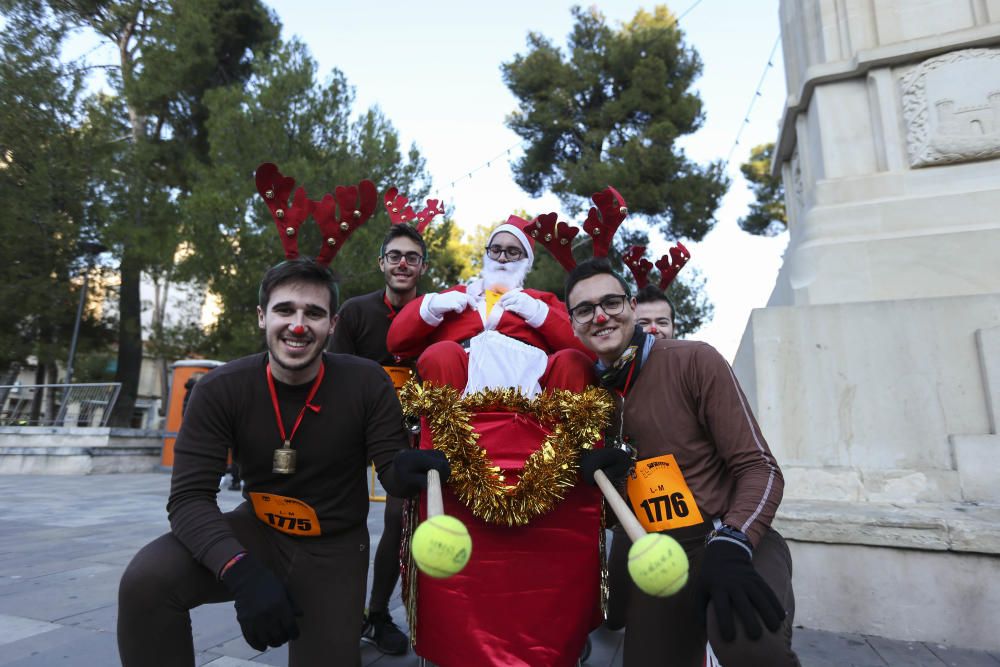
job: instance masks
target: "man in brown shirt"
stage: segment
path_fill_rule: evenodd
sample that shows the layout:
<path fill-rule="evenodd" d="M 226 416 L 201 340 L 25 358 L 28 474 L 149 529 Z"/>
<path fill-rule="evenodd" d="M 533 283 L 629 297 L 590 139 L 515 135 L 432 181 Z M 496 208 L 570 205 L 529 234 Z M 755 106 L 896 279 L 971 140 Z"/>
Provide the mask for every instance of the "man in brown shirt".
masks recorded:
<path fill-rule="evenodd" d="M 195 386 L 175 447 L 175 460 L 167 509 L 172 530 L 141 549 L 127 567 L 119 587 L 118 643 L 124 667 L 194 665 L 190 609 L 205 603 L 235 601 L 236 615 L 247 643 L 259 652 L 289 642 L 289 666 L 302 667 L 330 663 L 361 666 L 358 632 L 362 622 L 369 548 L 367 462 L 373 460 L 385 490 L 400 497 L 415 495 L 426 483 L 426 470 L 436 468 L 446 477 L 449 469 L 442 453 L 407 450 L 401 411 L 391 380 L 377 363 L 357 357 L 323 352 L 334 323 L 335 291 L 330 270 L 312 260 L 296 259 L 280 263 L 266 273 L 259 289 L 258 320 L 268 351 L 233 361 L 209 372 Z M 229 448 L 242 471 L 247 502 L 224 514 L 215 501 Z"/>
<path fill-rule="evenodd" d="M 619 630 L 625 626 L 625 617 L 630 581 L 627 569 L 628 551 L 631 544 L 621 525 L 617 525 L 612 528 L 613 535 L 608 552 L 608 593 L 606 627 L 612 630 Z M 635 313 L 637 325 L 646 333 L 660 339 L 672 339 L 674 335 L 674 306 L 668 296 L 655 285 L 647 285 L 637 292 Z"/>
<path fill-rule="evenodd" d="M 636 326 L 636 300 L 605 258 L 581 263 L 567 278 L 566 299 L 576 336 L 600 359 L 597 368 L 602 384 L 618 395 L 617 427 L 609 436 L 634 448 L 638 461 L 626 480 L 629 504 L 649 532 L 665 532 L 679 540 L 688 554 L 691 568 L 688 584 L 672 598 L 653 598 L 631 587 L 626 618 L 625 665 L 669 664 L 695 667 L 704 660 L 706 638 L 725 667 L 771 667 L 800 664 L 791 647 L 794 600 L 791 584 L 791 558 L 784 540 L 770 525 L 782 494 L 783 478 L 732 371 L 716 350 L 705 343 L 654 338 Z"/>

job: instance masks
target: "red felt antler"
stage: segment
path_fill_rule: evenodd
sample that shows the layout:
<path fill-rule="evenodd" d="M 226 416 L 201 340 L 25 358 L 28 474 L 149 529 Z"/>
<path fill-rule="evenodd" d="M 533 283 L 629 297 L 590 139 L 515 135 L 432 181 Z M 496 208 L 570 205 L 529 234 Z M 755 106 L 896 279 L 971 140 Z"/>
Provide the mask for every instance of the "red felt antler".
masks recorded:
<path fill-rule="evenodd" d="M 400 224 L 409 222 L 416 219 L 415 230 L 422 234 L 434 217 L 444 213 L 444 208 L 437 199 L 428 199 L 426 207 L 420 213 L 414 213 L 412 207 L 408 206 L 408 198 L 403 195 L 398 195 L 397 187 L 392 187 L 384 194 L 384 203 L 391 220 L 392 224 Z"/>
<path fill-rule="evenodd" d="M 288 207 L 288 198 L 295 185 L 295 179 L 283 176 L 273 163 L 263 163 L 258 167 L 255 177 L 257 190 L 264 200 L 278 229 L 286 259 L 294 259 L 298 257 L 298 239 L 300 226 L 313 210 L 314 202 L 308 199 L 304 188 L 300 188 L 296 191 L 292 206 Z"/>
<path fill-rule="evenodd" d="M 660 272 L 660 277 L 659 286 L 664 292 L 673 281 L 681 269 L 687 263 L 691 256 L 687 248 L 679 241 L 675 246 L 671 247 L 668 254 L 663 255 L 660 259 L 655 262 L 655 266 Z"/>
<path fill-rule="evenodd" d="M 587 219 L 582 228 L 593 238 L 593 257 L 606 257 L 610 248 L 612 239 L 619 226 L 628 213 L 625 201 L 615 188 L 609 186 L 604 190 L 591 196 L 596 206 L 590 208 Z"/>
<path fill-rule="evenodd" d="M 373 182 L 369 180 L 363 180 L 356 186 L 336 186 L 334 197 L 327 193 L 321 202 L 317 204 L 314 216 L 323 236 L 324 244 L 316 261 L 322 264 L 329 264 L 343 246 L 350 235 L 373 215 L 376 205 L 377 191 Z M 339 216 L 335 213 L 339 207 Z"/>
<path fill-rule="evenodd" d="M 637 288 L 641 289 L 647 285 L 649 281 L 649 274 L 653 267 L 652 263 L 644 257 L 646 250 L 646 246 L 633 245 L 628 248 L 623 256 L 624 263 L 632 273 L 636 281 Z"/>
<path fill-rule="evenodd" d="M 577 265 L 572 253 L 572 241 L 579 232 L 579 228 L 570 225 L 564 222 L 557 222 L 558 215 L 553 212 L 537 216 L 526 229 L 535 240 L 546 248 L 566 271 L 570 271 Z"/>
<path fill-rule="evenodd" d="M 268 207 L 277 226 L 286 257 L 290 260 L 298 257 L 298 238 L 301 225 L 310 214 L 314 216 L 323 236 L 324 244 L 315 262 L 328 266 L 351 233 L 371 217 L 375 210 L 377 193 L 372 181 L 364 180 L 357 186 L 337 186 L 334 196 L 326 193 L 320 202 L 309 200 L 303 187 L 296 190 L 292 206 L 287 205 L 288 197 L 295 185 L 294 178 L 282 176 L 276 165 L 264 162 L 257 169 L 255 177 L 257 189 Z M 339 203 L 340 214 L 335 214 Z"/>

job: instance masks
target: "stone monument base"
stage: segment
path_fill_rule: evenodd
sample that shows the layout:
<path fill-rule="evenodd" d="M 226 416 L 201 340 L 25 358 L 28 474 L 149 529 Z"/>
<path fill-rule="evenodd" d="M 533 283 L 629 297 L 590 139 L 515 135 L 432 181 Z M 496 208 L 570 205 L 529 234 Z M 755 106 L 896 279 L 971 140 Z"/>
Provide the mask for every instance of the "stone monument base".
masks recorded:
<path fill-rule="evenodd" d="M 882 636 L 900 640 L 939 642 L 992 651 L 1000 650 L 1000 635 L 995 628 L 1000 612 L 1000 507 L 947 503 L 882 504 L 792 500 L 783 502 L 774 526 L 789 542 L 794 562 L 793 582 L 796 598 L 796 625 L 833 631 Z"/>
<path fill-rule="evenodd" d="M 753 312 L 734 366 L 786 479 L 785 494 L 775 525 L 788 540 L 793 554 L 797 624 L 837 632 L 854 632 L 912 641 L 928 641 L 1000 651 L 996 621 L 1000 616 L 1000 440 L 996 423 L 1000 410 L 1000 294 L 819 305 L 773 306 Z"/>

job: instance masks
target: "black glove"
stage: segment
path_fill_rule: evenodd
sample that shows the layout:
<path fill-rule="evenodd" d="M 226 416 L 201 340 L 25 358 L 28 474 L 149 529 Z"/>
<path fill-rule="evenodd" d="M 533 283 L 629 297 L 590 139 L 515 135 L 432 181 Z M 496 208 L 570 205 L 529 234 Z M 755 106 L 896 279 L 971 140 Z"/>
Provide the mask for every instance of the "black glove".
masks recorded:
<path fill-rule="evenodd" d="M 580 472 L 585 482 L 591 485 L 597 485 L 593 474 L 598 470 L 602 470 L 611 482 L 615 483 L 625 476 L 632 465 L 632 459 L 626 451 L 618 448 L 598 448 L 600 449 L 584 450 L 581 454 L 579 461 Z"/>
<path fill-rule="evenodd" d="M 273 572 L 248 553 L 226 570 L 222 577 L 222 582 L 234 596 L 237 616 L 245 639 L 250 646 L 259 651 L 265 651 L 268 646 L 277 647 L 292 639 L 299 638 L 299 630 L 294 617 L 301 615 L 283 584 Z"/>
<path fill-rule="evenodd" d="M 726 642 L 735 640 L 734 612 L 740 617 L 748 639 L 755 640 L 761 638 L 762 632 L 758 616 L 771 633 L 778 630 L 787 613 L 773 591 L 753 567 L 749 548 L 725 538 L 711 540 L 706 548 L 698 580 L 698 606 L 700 618 L 704 619 L 709 601 L 713 603 L 720 632 Z"/>
<path fill-rule="evenodd" d="M 442 484 L 446 481 L 450 474 L 450 466 L 444 453 L 436 450 L 405 449 L 398 452 L 393 462 L 396 481 L 402 489 L 402 497 L 414 496 L 427 487 L 427 474 L 430 469 L 438 470 Z"/>

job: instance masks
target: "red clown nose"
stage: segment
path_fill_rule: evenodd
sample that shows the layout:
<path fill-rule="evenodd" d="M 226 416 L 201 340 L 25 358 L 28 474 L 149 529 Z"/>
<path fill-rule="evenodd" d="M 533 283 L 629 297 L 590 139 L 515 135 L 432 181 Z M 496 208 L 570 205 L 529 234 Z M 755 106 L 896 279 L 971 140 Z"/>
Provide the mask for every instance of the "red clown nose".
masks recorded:
<path fill-rule="evenodd" d="M 295 335 L 301 335 L 305 333 L 305 329 L 303 325 L 298 325 L 292 328 L 292 333 Z"/>

